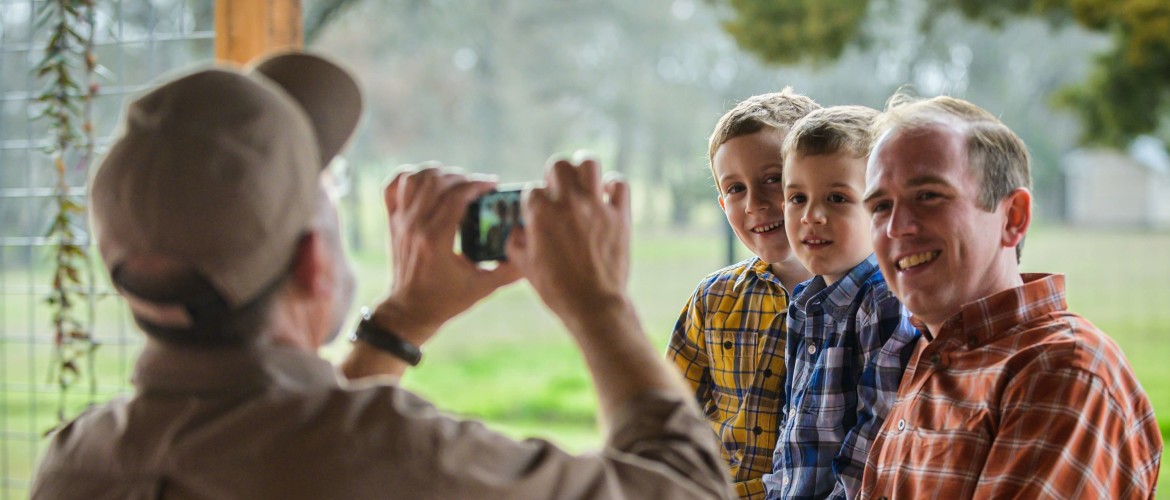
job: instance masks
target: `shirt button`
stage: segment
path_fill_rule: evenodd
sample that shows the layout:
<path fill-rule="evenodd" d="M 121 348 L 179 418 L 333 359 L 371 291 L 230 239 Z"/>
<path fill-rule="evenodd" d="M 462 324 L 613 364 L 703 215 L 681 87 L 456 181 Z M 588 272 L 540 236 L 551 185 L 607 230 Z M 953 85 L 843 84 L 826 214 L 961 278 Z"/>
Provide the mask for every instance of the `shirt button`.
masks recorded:
<path fill-rule="evenodd" d="M 812 344 L 808 344 L 807 350 L 808 354 L 812 355 L 816 353 L 816 346 Z"/>
<path fill-rule="evenodd" d="M 761 434 L 763 431 L 763 429 L 759 426 L 757 426 L 753 428 L 753 432 L 757 435 Z"/>
<path fill-rule="evenodd" d="M 724 349 L 731 350 L 734 346 L 733 342 L 731 341 L 725 341 L 723 344 Z"/>
<path fill-rule="evenodd" d="M 898 422 L 897 426 L 899 431 L 904 431 L 906 426 L 905 420 L 901 418 Z"/>
<path fill-rule="evenodd" d="M 789 480 L 789 476 L 786 474 L 785 473 L 782 480 L 783 484 L 787 485 L 790 481 Z"/>
<path fill-rule="evenodd" d="M 978 343 L 978 339 L 976 336 L 972 336 L 968 338 L 967 346 L 968 344 L 969 349 L 973 349 L 977 347 Z"/>
<path fill-rule="evenodd" d="M 765 369 L 764 372 L 763 371 L 765 377 L 771 377 L 773 374 L 772 370 L 769 368 L 770 369 Z"/>
<path fill-rule="evenodd" d="M 931 356 L 930 361 L 931 363 L 936 365 L 940 364 L 941 360 L 941 355 L 937 353 L 936 353 Z"/>

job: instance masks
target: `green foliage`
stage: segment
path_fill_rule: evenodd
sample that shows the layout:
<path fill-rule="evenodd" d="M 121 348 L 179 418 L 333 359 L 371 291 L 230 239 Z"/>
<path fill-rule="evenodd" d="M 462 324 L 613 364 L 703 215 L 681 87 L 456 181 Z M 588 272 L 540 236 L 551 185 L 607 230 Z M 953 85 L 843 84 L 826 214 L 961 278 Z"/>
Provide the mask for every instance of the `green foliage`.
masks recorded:
<path fill-rule="evenodd" d="M 46 301 L 50 306 L 54 337 L 54 361 L 51 374 L 59 388 L 58 421 L 67 420 L 66 401 L 69 390 L 85 378 L 82 374 L 83 365 L 89 367 L 91 400 L 97 388 L 93 372 L 93 355 L 97 345 L 91 331 L 92 317 L 83 317 L 79 310 L 89 294 L 91 264 L 88 254 L 88 244 L 80 235 L 85 217 L 84 203 L 71 193 L 70 174 L 75 171 L 84 171 L 93 157 L 93 128 L 90 116 L 91 104 L 98 87 L 91 82 L 97 65 L 92 42 L 94 7 L 92 0 L 58 0 L 45 3 L 38 17 L 38 28 L 49 31 L 45 54 L 34 70 L 35 76 L 47 82 L 36 98 L 43 107 L 37 118 L 48 122 L 50 136 L 43 151 L 53 159 L 56 182 L 54 199 L 56 211 L 44 236 L 54 242 L 51 247 L 53 266 L 51 292 Z"/>
<path fill-rule="evenodd" d="M 1163 0 L 926 0 L 926 13 L 921 29 L 931 31 L 934 22 L 947 12 L 955 11 L 967 18 L 1000 27 L 1011 20 L 1023 17 L 1041 17 L 1056 25 L 1073 22 L 1089 30 L 1107 35 L 1113 39 L 1113 48 L 1098 57 L 1094 70 L 1086 82 L 1056 91 L 1053 101 L 1072 110 L 1081 118 L 1083 126 L 1082 143 L 1118 146 L 1125 146 L 1134 136 L 1158 132 L 1160 123 L 1170 114 L 1170 3 Z M 741 46 L 756 53 L 765 60 L 778 63 L 819 62 L 838 58 L 847 46 L 865 41 L 866 35 L 862 21 L 870 7 L 869 0 L 726 0 L 736 13 L 724 26 Z M 901 8 L 907 8 L 908 1 L 880 0 Z"/>
<path fill-rule="evenodd" d="M 868 0 L 840 0 L 831 2 L 819 0 L 728 0 L 738 15 L 723 25 L 740 46 L 758 53 L 764 60 L 775 63 L 789 64 L 805 61 L 822 61 L 837 59 L 860 30 L 866 13 Z"/>

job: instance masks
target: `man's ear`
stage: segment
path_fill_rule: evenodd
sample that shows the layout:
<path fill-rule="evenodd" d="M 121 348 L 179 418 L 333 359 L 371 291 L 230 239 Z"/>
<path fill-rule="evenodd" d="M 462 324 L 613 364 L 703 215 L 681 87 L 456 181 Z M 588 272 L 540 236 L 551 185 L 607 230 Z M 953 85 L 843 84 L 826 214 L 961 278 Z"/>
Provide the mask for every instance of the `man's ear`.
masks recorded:
<path fill-rule="evenodd" d="M 331 282 L 333 278 L 331 274 L 332 267 L 329 262 L 330 254 L 323 236 L 317 231 L 310 231 L 303 235 L 298 243 L 291 274 L 292 287 L 299 293 L 320 294 L 331 294 Z"/>
<path fill-rule="evenodd" d="M 1001 243 L 1006 247 L 1015 247 L 1022 242 L 1030 226 L 1032 215 L 1032 197 L 1029 189 L 1020 187 L 1012 191 L 1001 203 L 1005 205 L 1005 225 L 1003 229 Z"/>

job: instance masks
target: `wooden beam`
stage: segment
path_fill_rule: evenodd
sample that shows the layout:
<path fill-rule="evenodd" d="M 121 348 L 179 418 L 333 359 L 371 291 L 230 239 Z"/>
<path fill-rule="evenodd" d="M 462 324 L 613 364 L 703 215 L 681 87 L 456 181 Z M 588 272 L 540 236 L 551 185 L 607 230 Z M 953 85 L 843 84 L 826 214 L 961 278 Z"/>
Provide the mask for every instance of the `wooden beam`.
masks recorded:
<path fill-rule="evenodd" d="M 215 47 L 217 59 L 243 64 L 263 54 L 277 50 L 291 48 L 301 48 L 303 44 L 303 25 L 301 0 L 215 0 Z"/>

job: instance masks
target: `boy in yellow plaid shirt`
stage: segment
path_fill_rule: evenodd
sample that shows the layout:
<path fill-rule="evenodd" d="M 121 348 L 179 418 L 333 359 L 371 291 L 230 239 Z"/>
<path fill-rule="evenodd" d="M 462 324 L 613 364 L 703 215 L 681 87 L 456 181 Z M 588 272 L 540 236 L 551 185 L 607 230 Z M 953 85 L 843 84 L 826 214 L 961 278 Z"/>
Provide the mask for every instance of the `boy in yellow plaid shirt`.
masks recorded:
<path fill-rule="evenodd" d="M 779 92 L 748 97 L 720 118 L 709 140 L 709 160 L 718 193 L 719 203 L 737 237 L 753 253 L 753 257 L 710 274 L 699 283 L 682 312 L 670 339 L 667 356 L 686 377 L 720 442 L 730 476 L 740 498 L 764 498 L 763 475 L 772 471 L 772 453 L 776 446 L 779 408 L 783 399 L 785 332 L 788 291 L 812 276 L 792 254 L 784 228 L 782 165 L 782 144 L 793 122 L 820 107 L 811 99 L 787 88 Z"/>

